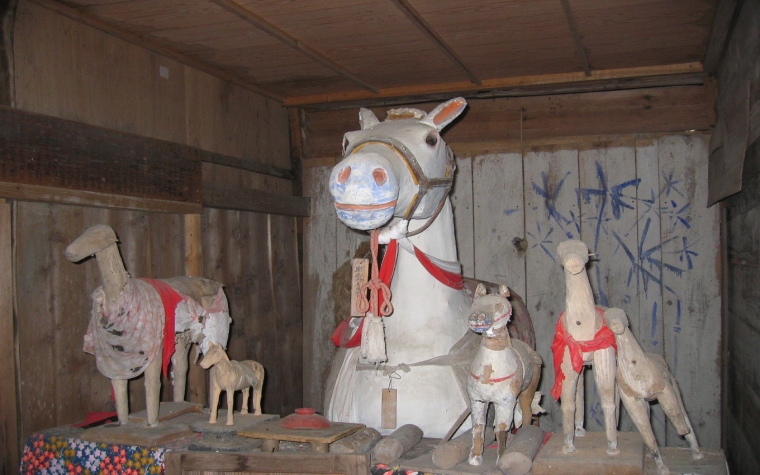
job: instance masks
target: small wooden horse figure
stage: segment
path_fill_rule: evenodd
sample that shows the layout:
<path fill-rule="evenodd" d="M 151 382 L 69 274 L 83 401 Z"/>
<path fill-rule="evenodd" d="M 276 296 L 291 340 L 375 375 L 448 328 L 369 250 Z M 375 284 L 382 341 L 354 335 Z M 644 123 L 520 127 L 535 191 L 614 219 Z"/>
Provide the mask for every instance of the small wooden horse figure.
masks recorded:
<path fill-rule="evenodd" d="M 610 308 L 605 313 L 609 327 L 615 335 L 618 352 L 618 368 L 617 373 L 618 391 L 624 405 L 648 448 L 652 452 L 660 475 L 666 475 L 670 473 L 663 461 L 653 432 L 651 427 L 649 401 L 658 400 L 665 413 L 676 428 L 680 435 L 684 435 L 691 448 L 693 459 L 701 459 L 704 455 L 700 450 L 693 428 L 684 407 L 677 383 L 661 356 L 649 353 L 645 353 L 628 328 L 628 319 L 624 311 L 618 308 Z"/>
<path fill-rule="evenodd" d="M 536 396 L 540 397 L 536 390 L 540 377 L 542 359 L 528 344 L 516 339 L 511 339 L 507 330 L 507 324 L 512 314 L 512 307 L 507 299 L 509 291 L 506 285 L 500 285 L 499 294 L 486 295 L 486 287 L 482 284 L 478 284 L 468 320 L 470 329 L 483 335 L 480 346 L 470 366 L 470 376 L 467 380 L 467 388 L 472 414 L 473 428 L 472 432 L 473 442 L 469 457 L 469 465 L 481 465 L 483 450 L 483 435 L 488 404 L 494 403 L 496 412 L 495 431 L 498 443 L 498 455 L 500 456 L 505 448 L 507 433 L 513 422 L 517 429 L 525 422 L 530 423 L 532 418 L 534 402 L 538 410 Z M 519 396 L 520 404 L 516 405 Z"/>
<path fill-rule="evenodd" d="M 226 425 L 233 425 L 234 390 L 242 390 L 243 394 L 242 414 L 248 414 L 249 389 L 253 387 L 254 415 L 262 414 L 260 402 L 261 401 L 264 375 L 264 368 L 260 363 L 250 360 L 239 362 L 230 360 L 221 344 L 212 343 L 209 349 L 199 364 L 205 369 L 211 368 L 210 374 L 211 390 L 211 414 L 209 423 L 216 423 L 217 419 L 219 398 L 222 390 L 227 391 L 227 418 Z"/>
<path fill-rule="evenodd" d="M 617 405 L 615 391 L 616 361 L 616 345 L 613 333 L 605 324 L 602 309 L 596 307 L 585 266 L 589 258 L 589 250 L 585 243 L 577 240 L 568 240 L 559 244 L 557 253 L 564 270 L 566 285 L 566 306 L 558 321 L 552 348 L 555 374 L 555 383 L 550 394 L 556 399 L 560 399 L 563 415 L 564 453 L 575 452 L 574 436 L 584 436 L 583 371 L 585 365 L 593 364 L 594 375 L 603 410 L 608 444 L 607 452 L 610 456 L 618 454 L 617 443 Z"/>

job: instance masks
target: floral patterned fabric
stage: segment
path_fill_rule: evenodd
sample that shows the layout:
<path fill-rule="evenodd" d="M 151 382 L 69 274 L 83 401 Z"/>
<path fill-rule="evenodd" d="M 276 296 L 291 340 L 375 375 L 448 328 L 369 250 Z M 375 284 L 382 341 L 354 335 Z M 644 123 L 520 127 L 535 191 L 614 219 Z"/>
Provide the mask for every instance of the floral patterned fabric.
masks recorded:
<path fill-rule="evenodd" d="M 37 433 L 30 436 L 24 449 L 20 470 L 20 475 L 69 475 L 161 475 L 164 469 L 164 454 L 166 449 L 88 442 L 75 438 L 45 433 Z"/>

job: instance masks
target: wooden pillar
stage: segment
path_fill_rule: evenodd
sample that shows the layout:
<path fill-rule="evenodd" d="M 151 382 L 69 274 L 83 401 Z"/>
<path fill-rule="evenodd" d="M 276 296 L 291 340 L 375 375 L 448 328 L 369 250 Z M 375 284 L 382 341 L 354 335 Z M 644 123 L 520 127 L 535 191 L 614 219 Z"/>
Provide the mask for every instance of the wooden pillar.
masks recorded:
<path fill-rule="evenodd" d="M 188 276 L 200 277 L 202 273 L 201 262 L 201 214 L 188 214 L 184 215 L 185 233 L 185 274 Z M 197 364 L 195 364 L 195 353 L 200 350 L 197 345 L 193 345 L 193 349 L 190 353 L 190 362 L 187 381 L 186 400 L 205 405 L 206 403 L 208 390 L 207 379 L 207 372 Z"/>
<path fill-rule="evenodd" d="M 15 340 L 13 297 L 13 271 L 11 206 L 4 200 L 0 200 L 0 264 L 0 321 L 0 385 L 0 474 L 7 475 L 18 473 L 19 461 L 19 446 L 16 375 Z"/>

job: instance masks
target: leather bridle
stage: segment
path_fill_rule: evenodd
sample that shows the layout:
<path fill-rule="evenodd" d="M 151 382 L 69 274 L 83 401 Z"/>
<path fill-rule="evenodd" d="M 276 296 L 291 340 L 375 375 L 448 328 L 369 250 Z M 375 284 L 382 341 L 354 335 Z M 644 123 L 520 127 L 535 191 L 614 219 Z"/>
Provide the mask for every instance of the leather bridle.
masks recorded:
<path fill-rule="evenodd" d="M 444 188 L 444 192 L 435 211 L 423 226 L 407 234 L 407 237 L 416 235 L 427 229 L 438 216 L 452 187 L 456 165 L 452 150 L 446 144 L 446 171 L 444 177 L 436 178 L 428 178 L 425 174 L 411 150 L 398 140 L 389 137 L 375 136 L 370 136 L 348 148 L 344 154 L 345 158 L 368 144 L 379 144 L 389 147 L 404 161 L 411 173 L 414 181 L 418 188 L 410 205 L 402 219 L 409 221 L 412 217 L 427 192 L 434 188 Z"/>

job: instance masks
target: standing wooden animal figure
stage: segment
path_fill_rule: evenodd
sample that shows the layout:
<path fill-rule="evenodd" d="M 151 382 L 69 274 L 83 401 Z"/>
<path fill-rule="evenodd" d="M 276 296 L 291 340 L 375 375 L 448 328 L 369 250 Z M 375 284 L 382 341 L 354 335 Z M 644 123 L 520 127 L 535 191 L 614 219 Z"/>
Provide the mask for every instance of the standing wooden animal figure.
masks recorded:
<path fill-rule="evenodd" d="M 243 393 L 242 414 L 248 414 L 249 389 L 253 388 L 254 415 L 262 414 L 260 402 L 261 401 L 264 375 L 264 368 L 260 363 L 251 360 L 241 361 L 231 361 L 220 344 L 212 344 L 199 364 L 205 369 L 210 368 L 211 414 L 209 423 L 216 423 L 217 419 L 219 398 L 222 390 L 227 391 L 227 418 L 226 425 L 233 425 L 234 392 L 240 389 Z"/>
<path fill-rule="evenodd" d="M 566 286 L 566 306 L 558 321 L 552 348 L 555 374 L 555 383 L 551 393 L 555 399 L 561 399 L 564 439 L 563 453 L 575 452 L 574 436 L 584 436 L 584 383 L 582 373 L 585 365 L 593 364 L 594 375 L 604 415 L 609 456 L 618 454 L 617 443 L 617 406 L 615 392 L 615 378 L 616 368 L 614 335 L 605 323 L 603 310 L 596 307 L 585 266 L 589 257 L 588 247 L 582 242 L 577 240 L 568 240 L 559 244 L 557 253 L 564 270 Z"/>
<path fill-rule="evenodd" d="M 608 325 L 615 335 L 618 352 L 617 360 L 618 364 L 617 375 L 618 391 L 624 405 L 647 446 L 653 454 L 660 475 L 670 474 L 663 461 L 650 422 L 649 401 L 658 400 L 665 413 L 680 434 L 685 436 L 691 448 L 693 459 L 700 459 L 705 455 L 700 451 L 693 428 L 686 413 L 676 381 L 668 369 L 666 362 L 658 355 L 645 353 L 628 328 L 628 320 L 624 310 L 617 308 L 610 308 L 605 313 Z"/>
<path fill-rule="evenodd" d="M 507 431 L 512 426 L 514 413 L 514 424 L 516 428 L 521 426 L 524 421 L 531 422 L 533 402 L 540 376 L 541 358 L 535 351 L 522 341 L 510 338 L 506 327 L 512 313 L 512 307 L 507 299 L 509 292 L 505 285 L 500 286 L 500 294 L 486 295 L 486 287 L 482 284 L 478 284 L 468 320 L 469 328 L 483 335 L 480 346 L 470 366 L 470 376 L 467 380 L 467 390 L 470 400 L 473 425 L 472 433 L 473 441 L 469 457 L 469 465 L 481 465 L 483 456 L 483 435 L 488 404 L 493 403 L 496 411 L 495 430 L 498 446 L 498 455 L 502 455 L 506 442 Z M 516 405 L 519 396 L 520 404 Z"/>

